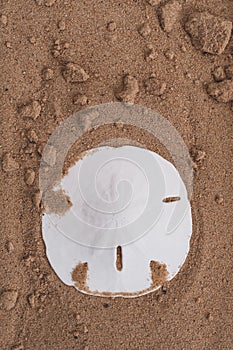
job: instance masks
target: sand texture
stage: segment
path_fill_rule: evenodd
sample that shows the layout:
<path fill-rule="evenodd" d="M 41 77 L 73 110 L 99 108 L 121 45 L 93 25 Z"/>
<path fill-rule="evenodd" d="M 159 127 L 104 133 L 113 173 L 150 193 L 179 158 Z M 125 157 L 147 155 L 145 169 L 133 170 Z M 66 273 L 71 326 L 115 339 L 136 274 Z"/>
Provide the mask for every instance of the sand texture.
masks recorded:
<path fill-rule="evenodd" d="M 183 0 L 178 1 L 140 0 L 85 0 L 14 0 L 6 1 L 0 0 L 1 49 L 0 164 L 1 183 L 0 238 L 0 322 L 1 326 L 0 349 L 7 350 L 102 350 L 106 349 L 143 350 L 232 350 L 232 334 L 232 149 L 233 85 L 233 40 L 231 29 L 233 18 L 233 0 Z M 190 151 L 195 175 L 192 201 L 193 231 L 189 255 L 179 274 L 158 291 L 142 297 L 130 299 L 125 298 L 91 297 L 63 284 L 54 273 L 47 260 L 41 234 L 41 217 L 43 210 L 39 185 L 39 168 L 43 149 L 54 129 L 76 111 L 111 101 L 120 101 L 142 105 L 160 113 L 176 127 Z M 112 124 L 85 134 L 69 152 L 65 167 L 69 167 L 85 150 L 118 138 L 139 142 L 172 161 L 168 152 L 153 136 L 131 127 Z M 56 162 L 56 155 L 52 147 L 46 159 L 48 167 Z M 84 286 L 87 272 L 86 266 L 76 271 Z M 160 280 L 165 277 L 162 270 Z"/>

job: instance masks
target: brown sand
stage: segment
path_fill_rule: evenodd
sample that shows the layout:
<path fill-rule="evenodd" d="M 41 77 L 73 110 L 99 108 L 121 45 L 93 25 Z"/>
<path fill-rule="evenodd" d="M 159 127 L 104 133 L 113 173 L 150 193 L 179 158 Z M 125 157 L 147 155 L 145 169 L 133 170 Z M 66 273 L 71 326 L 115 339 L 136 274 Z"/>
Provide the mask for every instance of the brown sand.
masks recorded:
<path fill-rule="evenodd" d="M 153 259 L 150 263 L 151 275 L 152 279 L 152 283 L 153 287 L 154 287 L 165 284 L 167 279 L 168 273 L 167 269 L 166 264 L 162 264 L 156 261 L 153 261 Z"/>
<path fill-rule="evenodd" d="M 75 283 L 75 284 L 79 289 L 84 290 L 86 289 L 86 285 L 88 274 L 88 263 L 79 263 L 74 269 L 72 273 L 72 279 Z"/>
<path fill-rule="evenodd" d="M 233 21 L 233 4 L 232 0 L 180 1 L 182 7 L 172 4 L 163 9 L 164 1 L 154 0 L 95 1 L 29 0 L 1 1 L 0 20 L 2 42 L 1 51 L 1 185 L 1 253 L 0 272 L 1 278 L 0 295 L 1 349 L 51 350 L 76 349 L 138 349 L 142 350 L 167 349 L 194 349 L 203 350 L 232 349 L 232 281 L 231 277 L 232 263 L 231 181 L 232 85 L 233 43 L 229 21 Z M 179 274 L 166 285 L 166 295 L 163 290 L 136 299 L 110 298 L 99 298 L 81 294 L 73 288 L 65 286 L 56 276 L 47 260 L 41 234 L 40 194 L 38 184 L 38 172 L 42 151 L 50 135 L 59 124 L 73 113 L 87 106 L 116 101 L 116 98 L 149 107 L 160 113 L 175 125 L 193 155 L 195 172 L 195 183 L 192 204 L 194 224 L 190 253 Z M 144 144 L 170 159 L 168 154 L 158 142 L 141 135 Z M 192 16 L 197 11 L 215 15 L 198 15 L 198 21 L 205 32 L 197 33 Z M 93 143 L 99 143 L 108 136 L 108 130 L 95 131 Z M 135 138 L 129 129 L 126 135 L 113 126 L 114 136 Z M 91 147 L 90 136 L 78 148 L 84 150 Z M 168 11 L 175 7 L 175 17 Z"/>
<path fill-rule="evenodd" d="M 119 245 L 117 248 L 116 257 L 116 267 L 118 271 L 121 271 L 123 267 L 123 262 L 122 249 Z"/>

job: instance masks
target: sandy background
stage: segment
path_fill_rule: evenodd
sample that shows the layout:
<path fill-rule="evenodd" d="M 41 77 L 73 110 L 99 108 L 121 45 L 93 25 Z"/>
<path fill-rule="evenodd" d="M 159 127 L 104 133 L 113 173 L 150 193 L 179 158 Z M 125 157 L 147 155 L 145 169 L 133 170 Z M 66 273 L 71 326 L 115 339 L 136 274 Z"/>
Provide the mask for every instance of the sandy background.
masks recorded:
<path fill-rule="evenodd" d="M 180 1 L 182 7 L 180 18 L 169 33 L 163 30 L 158 19 L 158 9 L 144 0 L 104 1 L 0 0 L 1 30 L 1 142 L 0 146 L 1 168 L 1 188 L 0 297 L 1 349 L 35 349 L 48 350 L 78 349 L 82 350 L 107 349 L 178 349 L 218 350 L 232 349 L 232 283 L 230 279 L 232 266 L 232 230 L 230 216 L 232 170 L 231 166 L 232 104 L 233 94 L 228 71 L 229 86 L 223 85 L 220 89 L 226 89 L 224 101 L 215 100 L 207 92 L 206 85 L 214 81 L 213 71 L 220 66 L 219 73 L 215 73 L 215 79 L 225 81 L 224 69 L 233 63 L 233 36 L 220 56 L 204 53 L 193 46 L 184 26 L 188 16 L 196 10 L 207 11 L 212 14 L 233 21 L 233 4 L 232 0 Z M 38 171 L 43 148 L 56 126 L 76 111 L 89 106 L 117 100 L 122 89 L 126 92 L 125 96 L 137 103 L 157 111 L 174 124 L 189 148 L 206 152 L 194 154 L 195 182 L 192 204 L 194 219 L 194 225 L 191 250 L 187 260 L 178 276 L 168 284 L 166 295 L 160 291 L 135 299 L 122 299 L 98 298 L 86 296 L 63 284 L 56 276 L 48 264 L 41 236 L 41 214 L 38 208 Z M 72 83 L 64 77 L 63 71 L 69 61 L 81 66 L 89 78 L 81 72 L 82 83 Z M 125 73 L 135 78 L 130 86 L 124 88 L 122 84 Z M 156 77 L 156 83 L 149 94 L 146 88 L 148 77 Z M 106 131 L 97 130 L 94 137 L 102 141 Z M 90 146 L 90 138 L 86 135 L 86 140 L 79 150 Z M 159 151 L 160 145 L 155 143 L 150 147 Z M 120 130 L 114 131 L 114 136 L 122 136 Z M 126 133 L 130 139 L 130 129 Z"/>

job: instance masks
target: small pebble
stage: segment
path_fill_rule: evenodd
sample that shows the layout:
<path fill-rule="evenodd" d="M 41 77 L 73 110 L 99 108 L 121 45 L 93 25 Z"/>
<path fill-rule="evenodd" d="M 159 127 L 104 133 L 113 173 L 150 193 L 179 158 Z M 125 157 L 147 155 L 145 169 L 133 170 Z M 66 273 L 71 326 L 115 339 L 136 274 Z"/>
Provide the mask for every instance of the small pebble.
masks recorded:
<path fill-rule="evenodd" d="M 227 67 L 226 68 L 225 70 L 227 79 L 233 79 L 233 65 L 231 65 Z"/>
<path fill-rule="evenodd" d="M 47 69 L 44 69 L 42 73 L 43 79 L 47 81 L 52 79 L 54 74 L 53 70 L 49 68 L 45 68 Z"/>
<path fill-rule="evenodd" d="M 231 36 L 232 26 L 232 22 L 218 16 L 214 16 L 206 11 L 204 12 L 195 12 L 190 15 L 185 25 L 185 29 L 188 33 L 190 35 L 193 46 L 197 49 L 207 53 L 219 55 L 224 51 L 229 41 Z"/>
<path fill-rule="evenodd" d="M 27 169 L 25 173 L 24 179 L 26 184 L 30 186 L 34 183 L 35 178 L 35 174 L 34 170 L 30 169 Z"/>
<path fill-rule="evenodd" d="M 41 106 L 39 102 L 37 101 L 33 101 L 27 104 L 22 107 L 20 113 L 22 117 L 33 118 L 31 119 L 35 120 L 39 117 L 41 110 Z"/>
<path fill-rule="evenodd" d="M 167 86 L 166 83 L 152 76 L 151 77 L 145 80 L 144 83 L 146 93 L 150 94 L 148 95 L 160 96 L 164 94 L 166 90 Z"/>
<path fill-rule="evenodd" d="M 138 30 L 139 34 L 144 38 L 148 37 L 150 35 L 151 31 L 151 29 L 148 23 L 143 23 L 145 24 L 142 24 Z"/>
<path fill-rule="evenodd" d="M 167 287 L 166 286 L 162 286 L 162 294 L 166 294 L 167 292 Z"/>
<path fill-rule="evenodd" d="M 213 321 L 213 317 L 211 313 L 207 313 L 206 315 L 206 319 L 209 321 Z"/>
<path fill-rule="evenodd" d="M 77 322 L 80 322 L 81 318 L 80 314 L 76 314 L 76 316 L 75 317 Z"/>
<path fill-rule="evenodd" d="M 8 21 L 8 19 L 6 15 L 2 14 L 0 17 L 1 23 L 6 26 Z"/>
<path fill-rule="evenodd" d="M 29 42 L 34 45 L 36 42 L 36 41 L 35 37 L 31 36 L 33 37 L 29 37 Z"/>
<path fill-rule="evenodd" d="M 36 144 L 32 143 L 30 143 L 24 148 L 25 149 L 21 151 L 21 153 L 24 152 L 26 154 L 33 155 L 35 153 L 36 149 Z"/>
<path fill-rule="evenodd" d="M 195 156 L 195 161 L 199 162 L 200 161 L 204 159 L 206 155 L 204 151 L 198 150 Z"/>
<path fill-rule="evenodd" d="M 128 74 L 124 76 L 123 81 L 123 86 L 122 90 L 118 93 L 116 94 L 116 98 L 126 103 L 134 103 L 135 98 L 139 91 L 139 86 L 138 82 L 136 78 Z"/>
<path fill-rule="evenodd" d="M 27 255 L 29 256 L 23 258 L 23 260 L 26 266 L 28 267 L 35 261 L 35 257 L 31 255 Z"/>
<path fill-rule="evenodd" d="M 175 54 L 172 50 L 168 49 L 169 50 L 165 51 L 164 56 L 165 54 L 165 57 L 169 60 L 173 60 L 175 58 Z"/>
<path fill-rule="evenodd" d="M 34 294 L 30 294 L 27 299 L 29 304 L 31 308 L 34 308 L 35 306 L 35 294 L 33 293 Z"/>
<path fill-rule="evenodd" d="M 8 253 L 12 253 L 14 250 L 14 246 L 12 242 L 10 241 L 9 240 L 6 244 L 6 249 Z"/>
<path fill-rule="evenodd" d="M 1 293 L 0 298 L 0 308 L 4 310 L 9 311 L 15 307 L 17 301 L 18 295 L 18 291 L 14 290 L 9 290 Z"/>
<path fill-rule="evenodd" d="M 64 49 L 68 49 L 70 46 L 71 45 L 67 42 L 65 42 L 64 45 Z"/>
<path fill-rule="evenodd" d="M 206 156 L 206 153 L 203 151 L 194 147 L 194 148 L 191 149 L 191 156 L 192 156 L 195 163 L 199 163 L 203 161 Z"/>
<path fill-rule="evenodd" d="M 185 45 L 182 44 L 180 47 L 181 50 L 184 54 L 187 50 L 186 48 Z"/>
<path fill-rule="evenodd" d="M 6 44 L 5 44 L 7 48 L 11 49 L 12 48 L 12 44 L 10 42 L 6 42 Z"/>
<path fill-rule="evenodd" d="M 160 12 L 160 19 L 161 25 L 162 27 L 165 32 L 170 33 L 173 29 L 180 16 L 180 14 L 182 7 L 180 3 L 176 0 L 172 0 L 167 2 L 161 7 Z"/>
<path fill-rule="evenodd" d="M 46 299 L 47 295 L 46 297 L 46 294 L 41 294 L 39 300 L 40 298 L 40 302 L 43 303 Z"/>
<path fill-rule="evenodd" d="M 79 337 L 79 332 L 78 331 L 74 331 L 73 335 L 75 339 L 78 339 Z"/>
<path fill-rule="evenodd" d="M 215 81 L 217 82 L 224 81 L 222 80 L 226 79 L 226 74 L 223 68 L 224 67 L 219 67 L 221 66 L 217 67 L 213 70 L 213 72 L 212 73 Z"/>
<path fill-rule="evenodd" d="M 11 172 L 15 171 L 19 169 L 19 165 L 17 161 L 10 155 L 12 154 L 7 153 L 3 156 L 2 163 L 2 168 L 4 172 Z"/>
<path fill-rule="evenodd" d="M 45 6 L 50 7 L 55 4 L 56 0 L 45 0 Z"/>
<path fill-rule="evenodd" d="M 28 129 L 27 135 L 27 139 L 32 143 L 37 143 L 38 139 L 38 135 L 37 134 L 34 130 L 30 129 L 29 131 Z"/>
<path fill-rule="evenodd" d="M 74 63 L 71 62 L 67 64 L 66 65 L 64 68 L 62 73 L 64 78 L 67 82 L 74 83 L 81 83 L 86 81 L 89 79 L 89 75 L 87 74 L 83 68 L 78 65 Z"/>
<path fill-rule="evenodd" d="M 215 197 L 215 202 L 220 205 L 223 204 L 224 200 L 223 195 L 221 194 L 217 194 Z"/>
<path fill-rule="evenodd" d="M 56 47 L 57 46 L 60 45 L 60 39 L 56 39 L 54 43 Z"/>
<path fill-rule="evenodd" d="M 154 45 L 149 44 L 146 49 L 145 52 L 145 59 L 146 61 L 153 60 L 157 57 L 156 56 L 155 50 L 153 46 Z"/>
<path fill-rule="evenodd" d="M 58 27 L 60 31 L 64 31 L 66 29 L 66 25 L 64 21 L 62 20 L 58 22 Z"/>
<path fill-rule="evenodd" d="M 113 21 L 112 21 L 107 24 L 107 28 L 109 32 L 114 32 L 115 31 L 117 27 L 115 22 Z"/>
<path fill-rule="evenodd" d="M 87 104 L 88 102 L 88 100 L 86 96 L 81 94 L 76 94 L 78 95 L 75 95 L 73 99 L 73 103 L 76 105 L 80 105 L 83 106 Z"/>
<path fill-rule="evenodd" d="M 56 41 L 55 39 L 54 48 L 55 50 L 60 51 L 62 49 L 61 44 L 59 39 L 57 39 Z"/>
<path fill-rule="evenodd" d="M 227 80 L 226 80 L 218 82 L 213 82 L 207 85 L 207 93 L 213 98 L 217 101 L 223 103 L 227 103 L 231 101 L 233 101 L 233 80 L 231 79 Z"/>
<path fill-rule="evenodd" d="M 52 50 L 52 54 L 54 58 L 57 58 L 60 54 L 61 53 L 57 50 Z"/>
<path fill-rule="evenodd" d="M 193 161 L 192 161 L 191 165 L 193 169 L 193 170 L 197 170 L 198 168 L 197 164 Z"/>

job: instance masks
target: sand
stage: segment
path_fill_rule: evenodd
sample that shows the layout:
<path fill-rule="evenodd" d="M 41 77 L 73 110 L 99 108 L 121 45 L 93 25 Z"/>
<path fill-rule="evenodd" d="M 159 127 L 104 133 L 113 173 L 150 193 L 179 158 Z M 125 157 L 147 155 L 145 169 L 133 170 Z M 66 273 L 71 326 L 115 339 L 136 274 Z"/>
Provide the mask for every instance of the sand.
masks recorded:
<path fill-rule="evenodd" d="M 164 6 L 164 2 L 156 0 L 94 1 L 31 0 L 1 2 L 0 21 L 2 42 L 1 51 L 1 190 L 0 295 L 1 349 L 57 349 L 79 349 L 83 350 L 108 349 L 196 349 L 232 349 L 232 286 L 231 271 L 232 267 L 231 186 L 232 169 L 231 164 L 233 39 L 230 33 L 233 19 L 233 4 L 232 0 L 180 1 L 181 6 L 174 3 Z M 159 291 L 136 299 L 91 297 L 63 284 L 54 273 L 47 260 L 41 234 L 41 214 L 38 174 L 42 151 L 49 137 L 57 126 L 73 113 L 86 107 L 118 100 L 139 104 L 159 112 L 176 127 L 192 154 L 195 179 L 192 207 L 194 224 L 190 253 L 179 274 Z M 66 166 L 83 151 L 109 139 L 118 137 L 138 140 L 170 160 L 170 156 L 160 143 L 139 130 L 112 125 L 106 128 L 102 127 L 83 137 L 70 153 Z M 198 21 L 203 29 L 207 22 L 209 30 L 198 32 L 196 25 Z M 175 17 L 170 13 L 175 8 Z"/>

